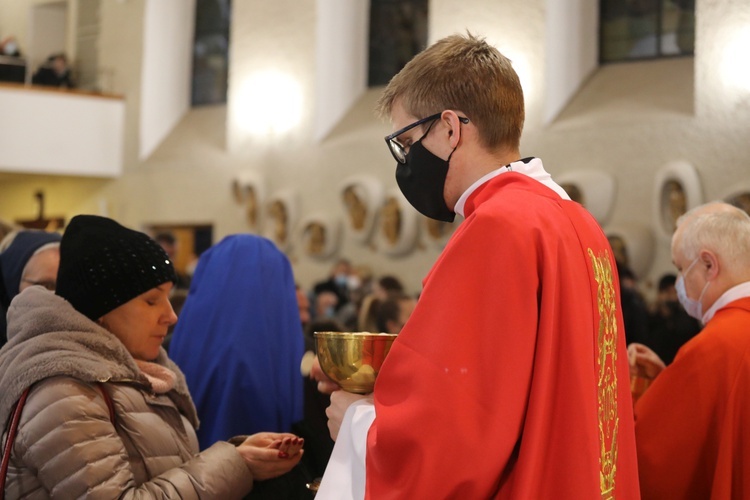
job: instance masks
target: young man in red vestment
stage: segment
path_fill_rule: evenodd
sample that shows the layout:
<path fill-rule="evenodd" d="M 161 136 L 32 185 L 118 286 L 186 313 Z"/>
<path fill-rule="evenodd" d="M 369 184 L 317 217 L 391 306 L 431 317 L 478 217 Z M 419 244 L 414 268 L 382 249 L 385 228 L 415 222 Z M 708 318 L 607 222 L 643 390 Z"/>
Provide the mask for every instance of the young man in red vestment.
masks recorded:
<path fill-rule="evenodd" d="M 672 363 L 667 368 L 654 352 L 642 345 L 629 345 L 633 372 L 655 379 L 635 405 L 636 433 L 641 489 L 643 499 L 750 499 L 750 349 L 750 217 L 740 209 L 724 203 L 711 203 L 693 209 L 680 218 L 672 240 L 672 258 L 680 274 L 676 283 L 678 298 L 688 313 L 705 324 L 703 330 L 681 347 Z"/>
<path fill-rule="evenodd" d="M 335 391 L 328 411 L 330 428 L 337 443 L 316 499 L 470 499 L 503 498 L 536 499 L 638 498 L 638 486 L 629 377 L 615 263 L 607 239 L 591 215 L 554 183 L 538 158 L 521 158 L 519 146 L 524 117 L 524 101 L 520 82 L 508 59 L 480 38 L 456 35 L 444 38 L 415 57 L 388 85 L 378 104 L 382 114 L 390 116 L 395 132 L 385 139 L 397 163 L 396 180 L 407 200 L 422 214 L 441 221 L 453 221 L 455 212 L 465 217 L 425 279 L 419 302 L 394 343 L 378 377 L 373 394 L 366 397 Z"/>

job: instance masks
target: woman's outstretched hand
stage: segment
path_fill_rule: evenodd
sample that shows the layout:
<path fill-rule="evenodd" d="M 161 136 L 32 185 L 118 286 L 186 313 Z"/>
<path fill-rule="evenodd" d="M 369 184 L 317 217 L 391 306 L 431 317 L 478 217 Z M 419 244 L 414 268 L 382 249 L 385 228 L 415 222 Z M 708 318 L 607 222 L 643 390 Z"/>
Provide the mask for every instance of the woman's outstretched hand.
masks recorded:
<path fill-rule="evenodd" d="M 303 453 L 304 440 L 292 434 L 282 433 L 261 432 L 247 437 L 237 448 L 256 480 L 264 480 L 274 478 L 286 473 L 299 463 Z"/>

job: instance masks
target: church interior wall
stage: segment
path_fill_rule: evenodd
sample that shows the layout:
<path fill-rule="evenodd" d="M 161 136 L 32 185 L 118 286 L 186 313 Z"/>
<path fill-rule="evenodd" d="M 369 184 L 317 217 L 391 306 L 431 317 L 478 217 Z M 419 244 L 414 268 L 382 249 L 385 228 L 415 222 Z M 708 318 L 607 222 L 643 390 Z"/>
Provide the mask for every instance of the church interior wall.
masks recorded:
<path fill-rule="evenodd" d="M 295 192 L 299 217 L 315 212 L 330 214 L 344 229 L 336 252 L 323 259 L 308 256 L 295 230 L 288 251 L 298 281 L 306 287 L 326 275 L 337 258 L 346 257 L 356 264 L 368 264 L 377 275 L 389 273 L 402 277 L 410 292 L 418 292 L 421 281 L 440 252 L 440 245 L 430 241 L 421 222 L 418 243 L 405 255 L 384 254 L 377 235 L 368 242 L 358 241 L 348 231 L 339 191 L 343 179 L 354 174 L 367 175 L 387 188 L 394 188 L 394 162 L 382 140 L 391 127 L 372 113 L 380 88 L 366 90 L 332 130 L 320 140 L 315 139 L 315 3 L 290 0 L 234 2 L 229 105 L 194 108 L 185 115 L 166 139 L 144 160 L 137 160 L 141 65 L 138 45 L 144 29 L 138 27 L 148 0 L 133 0 L 104 7 L 103 56 L 120 73 L 119 85 L 128 102 L 125 173 L 116 180 L 0 174 L 0 214 L 6 218 L 27 218 L 34 213 L 33 192 L 42 188 L 47 194 L 49 214 L 70 216 L 84 212 L 109 215 L 132 227 L 171 223 L 213 223 L 215 241 L 234 232 L 268 232 L 264 213 L 259 226 L 251 229 L 244 216 L 244 208 L 232 198 L 231 182 L 249 171 L 262 176 L 265 196 L 290 189 Z M 528 115 L 521 154 L 541 157 L 553 177 L 577 170 L 597 170 L 614 178 L 616 189 L 611 213 L 603 229 L 633 227 L 650 235 L 653 252 L 641 277 L 646 287 L 665 272 L 672 272 L 668 239 L 656 229 L 653 210 L 655 182 L 662 167 L 677 160 L 691 163 L 698 175 L 703 202 L 724 197 L 749 180 L 747 135 L 750 130 L 750 86 L 727 91 L 718 71 L 725 31 L 750 29 L 750 7 L 739 0 L 718 3 L 697 0 L 696 57 L 605 66 L 587 76 L 561 112 L 551 119 L 545 118 L 545 70 L 545 2 L 540 0 L 503 2 L 431 0 L 429 40 L 467 30 L 484 36 L 518 63 L 526 91 Z M 300 82 L 302 109 L 297 128 L 273 135 L 254 135 L 241 127 L 242 119 L 262 120 L 270 118 L 237 106 L 242 79 L 272 62 Z M 649 79 L 667 73 L 667 84 L 649 85 Z M 131 48 L 122 44 L 135 33 Z"/>

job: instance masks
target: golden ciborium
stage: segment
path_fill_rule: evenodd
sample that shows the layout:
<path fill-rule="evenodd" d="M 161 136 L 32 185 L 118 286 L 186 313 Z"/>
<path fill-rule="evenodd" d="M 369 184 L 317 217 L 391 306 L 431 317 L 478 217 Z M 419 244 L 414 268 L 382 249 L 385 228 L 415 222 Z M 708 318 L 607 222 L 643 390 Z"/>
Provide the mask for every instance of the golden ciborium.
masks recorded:
<path fill-rule="evenodd" d="M 387 354 L 398 334 L 359 332 L 315 332 L 316 351 L 322 371 L 345 391 L 360 394 L 368 394 L 373 392 L 376 377 Z"/>

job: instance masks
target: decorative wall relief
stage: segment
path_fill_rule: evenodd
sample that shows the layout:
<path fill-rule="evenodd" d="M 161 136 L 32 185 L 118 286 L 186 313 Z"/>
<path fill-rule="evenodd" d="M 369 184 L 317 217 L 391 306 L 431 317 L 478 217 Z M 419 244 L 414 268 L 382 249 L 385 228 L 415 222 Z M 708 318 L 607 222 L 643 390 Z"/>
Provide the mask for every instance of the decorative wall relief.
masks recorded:
<path fill-rule="evenodd" d="M 371 239 L 376 222 L 378 209 L 382 206 L 384 199 L 384 188 L 378 180 L 368 176 L 354 176 L 348 178 L 341 184 L 340 197 L 343 205 L 347 223 L 347 232 L 353 236 L 358 242 L 366 243 Z"/>
<path fill-rule="evenodd" d="M 282 251 L 287 251 L 291 248 L 292 231 L 295 226 L 297 218 L 297 204 L 296 193 L 289 189 L 279 191 L 270 197 L 266 204 L 266 213 L 265 236 L 272 240 Z"/>
<path fill-rule="evenodd" d="M 642 277 L 646 276 L 653 262 L 655 247 L 655 242 L 651 229 L 646 226 L 631 224 L 622 226 L 606 227 L 605 232 L 612 248 L 615 259 L 622 264 L 630 268 L 638 277 Z"/>
<path fill-rule="evenodd" d="M 586 169 L 567 172 L 555 177 L 556 181 L 568 194 L 572 199 L 585 207 L 601 225 L 605 225 L 609 220 L 616 200 L 616 180 L 612 175 L 599 171 Z"/>
<path fill-rule="evenodd" d="M 389 255 L 404 255 L 410 253 L 417 243 L 419 214 L 411 206 L 398 189 L 394 188 L 386 193 L 380 211 L 377 233 L 377 248 Z"/>
<path fill-rule="evenodd" d="M 455 221 L 452 223 L 441 221 L 422 216 L 420 217 L 424 226 L 424 236 L 429 245 L 441 250 L 445 247 L 448 241 L 452 235 L 459 222 Z"/>
<path fill-rule="evenodd" d="M 260 226 L 262 208 L 264 203 L 265 185 L 263 177 L 259 172 L 247 171 L 238 173 L 232 181 L 232 191 L 235 201 L 244 208 L 246 222 L 250 228 L 257 232 Z"/>
<path fill-rule="evenodd" d="M 750 187 L 742 190 L 735 191 L 728 195 L 723 198 L 726 202 L 735 206 L 741 209 L 750 215 Z"/>
<path fill-rule="evenodd" d="M 299 233 L 300 247 L 307 256 L 318 259 L 326 259 L 335 254 L 339 246 L 340 238 L 340 220 L 332 215 L 320 213 L 316 213 L 304 218 L 300 223 L 299 228 Z"/>
<path fill-rule="evenodd" d="M 703 203 L 703 198 L 700 179 L 696 170 L 690 163 L 683 161 L 677 161 L 666 164 L 657 171 L 653 196 L 653 214 L 655 225 L 662 237 L 670 239 L 675 229 L 677 219 L 687 211 Z"/>

